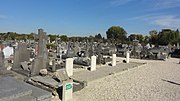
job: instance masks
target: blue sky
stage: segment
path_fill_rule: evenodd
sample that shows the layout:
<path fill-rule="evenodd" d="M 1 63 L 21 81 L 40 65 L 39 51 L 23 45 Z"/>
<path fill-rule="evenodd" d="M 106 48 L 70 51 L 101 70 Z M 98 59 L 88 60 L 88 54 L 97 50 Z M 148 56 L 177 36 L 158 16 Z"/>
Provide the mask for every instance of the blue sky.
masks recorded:
<path fill-rule="evenodd" d="M 180 28 L 180 0 L 0 0 L 0 32 L 6 32 L 10 31 L 11 32 L 26 33 L 37 32 L 37 28 L 43 28 L 49 34 L 55 34 L 73 36 L 85 36 L 94 35 L 100 32 L 104 37 L 106 32 L 109 27 L 114 26 L 120 26 L 124 28 L 129 34 L 136 33 L 147 35 L 149 31 L 154 29 L 159 31 L 160 29 L 165 28 L 177 29 Z"/>

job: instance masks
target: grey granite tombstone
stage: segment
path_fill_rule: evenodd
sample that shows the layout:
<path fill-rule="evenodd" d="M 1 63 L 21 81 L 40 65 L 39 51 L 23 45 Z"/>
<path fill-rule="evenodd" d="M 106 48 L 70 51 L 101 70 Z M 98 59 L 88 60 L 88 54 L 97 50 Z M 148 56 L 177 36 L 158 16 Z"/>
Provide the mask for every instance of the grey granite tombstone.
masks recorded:
<path fill-rule="evenodd" d="M 65 69 L 59 69 L 58 71 L 57 69 L 57 74 L 56 75 L 57 79 L 58 79 L 62 82 L 68 80 L 69 78 L 67 73 Z"/>
<path fill-rule="evenodd" d="M 56 70 L 55 58 L 54 60 L 53 58 L 52 62 L 53 66 L 52 64 L 52 71 L 55 72 Z"/>
<path fill-rule="evenodd" d="M 39 59 L 35 58 L 37 59 L 33 59 L 35 60 L 32 62 L 31 75 L 32 76 L 38 75 L 40 71 L 39 63 Z"/>
<path fill-rule="evenodd" d="M 18 45 L 16 49 L 15 48 L 14 59 L 13 69 L 21 68 L 20 67 L 20 63 L 25 61 L 29 61 L 30 57 L 30 54 L 28 50 L 27 49 L 27 44 L 25 43 L 18 43 Z"/>
<path fill-rule="evenodd" d="M 75 53 L 73 49 L 71 48 L 73 47 L 71 43 L 68 44 L 68 49 L 65 55 L 61 57 L 65 59 L 68 58 L 73 58 L 75 55 Z"/>
<path fill-rule="evenodd" d="M 31 76 L 33 76 L 39 74 L 40 70 L 42 69 L 46 69 L 47 67 L 48 55 L 46 46 L 47 42 L 47 39 L 46 32 L 43 31 L 43 29 L 38 29 L 39 40 L 38 43 L 38 52 L 37 57 L 34 62 L 32 66 L 31 72 Z"/>
<path fill-rule="evenodd" d="M 0 51 L 0 70 L 3 66 L 4 68 L 4 55 L 3 51 Z"/>
<path fill-rule="evenodd" d="M 89 57 L 89 51 L 88 53 L 89 48 L 90 48 L 88 43 L 86 43 L 85 47 L 86 45 L 85 49 L 86 47 L 85 52 L 85 57 Z"/>
<path fill-rule="evenodd" d="M 90 57 L 94 55 L 94 46 L 92 42 L 90 45 L 89 52 L 88 50 L 89 54 L 89 58 Z"/>
<path fill-rule="evenodd" d="M 172 46 L 169 42 L 168 47 L 168 52 L 172 53 L 170 52 L 172 52 L 171 47 L 172 49 Z"/>
<path fill-rule="evenodd" d="M 178 42 L 177 45 L 177 49 L 180 49 L 180 46 Z"/>
<path fill-rule="evenodd" d="M 98 54 L 97 60 L 97 64 L 101 64 L 103 59 L 102 51 L 102 47 L 101 44 L 98 44 L 97 49 L 97 56 Z"/>

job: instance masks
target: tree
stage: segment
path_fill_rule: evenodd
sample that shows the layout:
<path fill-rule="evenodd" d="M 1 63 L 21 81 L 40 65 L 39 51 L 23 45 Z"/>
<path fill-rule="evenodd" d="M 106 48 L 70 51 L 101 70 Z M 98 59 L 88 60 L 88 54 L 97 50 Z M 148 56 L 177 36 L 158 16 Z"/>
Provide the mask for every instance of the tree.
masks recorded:
<path fill-rule="evenodd" d="M 31 33 L 27 35 L 28 37 L 27 38 L 31 40 L 34 40 L 35 38 L 35 33 Z"/>
<path fill-rule="evenodd" d="M 52 42 L 56 40 L 57 36 L 58 35 L 54 35 L 50 34 L 47 36 L 50 37 L 50 41 Z"/>
<path fill-rule="evenodd" d="M 117 42 L 122 42 L 123 43 L 127 38 L 127 33 L 122 27 L 118 26 L 113 26 L 111 27 L 110 27 L 106 33 L 107 37 L 107 39 L 114 40 Z"/>
<path fill-rule="evenodd" d="M 96 35 L 95 36 L 94 40 L 97 42 L 102 42 L 103 41 L 102 37 L 100 33 L 99 33 Z"/>
<path fill-rule="evenodd" d="M 178 29 L 176 31 L 176 36 L 178 36 L 176 40 L 176 43 L 180 43 L 180 33 Z"/>
<path fill-rule="evenodd" d="M 61 35 L 60 37 L 62 41 L 66 41 L 64 42 L 68 41 L 68 37 L 65 35 Z"/>
<path fill-rule="evenodd" d="M 149 36 L 144 36 L 143 44 L 144 42 L 144 44 L 148 44 L 149 42 L 149 38 L 150 40 Z"/>
<path fill-rule="evenodd" d="M 156 30 L 152 30 L 150 31 L 149 32 L 150 36 L 149 41 L 151 44 L 157 44 L 158 42 L 157 43 L 158 39 L 158 32 Z"/>
<path fill-rule="evenodd" d="M 162 29 L 162 30 L 158 35 L 158 44 L 162 45 L 166 45 L 170 43 L 173 44 L 178 42 L 179 37 L 179 33 L 180 32 L 169 29 Z"/>
<path fill-rule="evenodd" d="M 138 42 L 142 43 L 144 40 L 144 36 L 141 34 L 130 34 L 132 35 L 128 36 L 129 41 L 132 41 L 136 39 L 140 41 Z"/>
<path fill-rule="evenodd" d="M 99 32 L 96 36 L 95 34 L 95 38 L 98 39 L 102 39 L 102 37 L 100 33 Z"/>

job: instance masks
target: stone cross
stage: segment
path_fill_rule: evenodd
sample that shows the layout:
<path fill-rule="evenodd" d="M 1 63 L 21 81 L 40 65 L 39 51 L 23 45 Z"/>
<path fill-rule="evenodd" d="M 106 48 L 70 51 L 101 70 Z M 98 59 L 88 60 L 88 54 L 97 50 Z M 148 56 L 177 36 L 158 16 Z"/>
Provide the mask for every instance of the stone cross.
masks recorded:
<path fill-rule="evenodd" d="M 39 38 L 38 45 L 38 53 L 36 58 L 33 64 L 31 72 L 31 76 L 38 75 L 41 69 L 46 69 L 47 65 L 48 58 L 47 47 L 46 49 L 47 39 L 46 32 L 43 31 L 43 29 L 38 29 L 38 34 Z"/>

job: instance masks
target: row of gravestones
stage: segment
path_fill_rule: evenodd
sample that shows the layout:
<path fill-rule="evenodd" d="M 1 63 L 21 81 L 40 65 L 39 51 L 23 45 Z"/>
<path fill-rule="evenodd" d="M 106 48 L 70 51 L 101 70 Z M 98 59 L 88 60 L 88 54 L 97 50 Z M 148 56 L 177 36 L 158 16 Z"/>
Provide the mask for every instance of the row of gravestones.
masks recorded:
<path fill-rule="evenodd" d="M 31 76 L 37 75 L 41 69 L 46 70 L 48 60 L 48 53 L 46 48 L 47 40 L 46 32 L 43 31 L 43 29 L 38 29 L 39 40 L 38 44 L 37 55 L 32 63 L 32 65 L 28 67 L 29 66 L 25 66 L 25 69 L 28 70 L 27 68 L 29 68 L 31 72 Z M 100 44 L 95 44 L 91 42 L 92 43 L 88 43 L 84 44 L 85 50 L 84 56 L 77 58 L 74 62 L 80 63 L 88 66 L 91 64 L 90 60 L 91 56 L 96 55 L 97 55 L 97 60 L 96 58 L 97 64 L 101 64 L 103 59 L 103 55 L 104 51 L 103 52 L 102 45 Z M 26 48 L 25 48 L 26 46 L 27 48 L 26 43 L 19 43 L 17 47 L 16 49 L 15 47 L 14 60 L 13 69 L 15 70 L 19 68 L 21 64 L 21 62 L 27 61 L 28 62 L 30 58 L 29 53 L 30 55 L 30 51 Z M 75 44 L 71 43 L 65 45 L 67 46 L 62 46 L 63 47 L 69 46 L 68 47 L 67 51 L 65 55 L 63 55 L 59 52 L 61 51 L 61 45 L 58 45 L 57 50 L 57 55 L 60 55 L 60 58 L 64 58 L 64 59 L 68 58 L 72 58 L 75 56 L 73 47 L 74 48 L 79 48 L 74 50 L 76 50 L 76 52 L 80 52 L 80 43 L 76 42 Z M 113 45 L 109 45 L 111 46 L 107 46 L 111 49 L 115 51 L 115 47 Z M 53 66 L 53 72 L 55 69 L 53 64 Z M 59 44 L 58 41 L 57 44 Z M 116 52 L 111 52 L 114 53 Z M 54 64 L 54 61 L 53 62 Z"/>
<path fill-rule="evenodd" d="M 26 70 L 30 69 L 30 75 L 33 76 L 38 75 L 41 70 L 46 70 L 47 66 L 47 64 L 46 64 L 48 60 L 47 59 L 48 57 L 46 48 L 46 44 L 47 40 L 46 33 L 41 29 L 38 30 L 39 39 L 38 46 L 37 55 L 33 61 L 31 66 L 29 68 L 27 64 L 24 64 L 25 61 L 28 62 L 30 58 L 30 54 L 29 56 L 30 51 L 26 48 L 27 46 L 27 44 L 25 43 L 19 43 L 17 47 L 15 48 L 14 59 L 13 70 L 19 70 L 21 65 L 23 65 L 24 69 Z M 93 46 L 91 45 L 90 47 L 87 45 L 88 48 L 87 49 L 86 52 L 90 54 L 89 56 L 91 56 L 91 68 L 90 70 L 92 71 L 96 70 L 96 57 L 93 53 Z M 71 76 L 73 72 L 73 60 L 72 58 L 68 58 L 67 60 L 66 58 L 66 69 L 68 76 Z M 113 53 L 112 66 L 115 66 L 116 64 L 116 55 L 114 54 Z M 72 82 L 69 82 L 65 83 L 65 88 L 67 85 L 67 89 L 69 84 L 70 85 L 72 86 Z M 55 71 L 55 67 L 53 67 L 54 72 Z M 88 49 L 89 47 L 90 48 L 90 52 Z M 99 54 L 102 52 L 98 51 Z M 70 90 L 67 91 L 71 92 Z M 68 51 L 67 53 L 69 54 Z"/>

